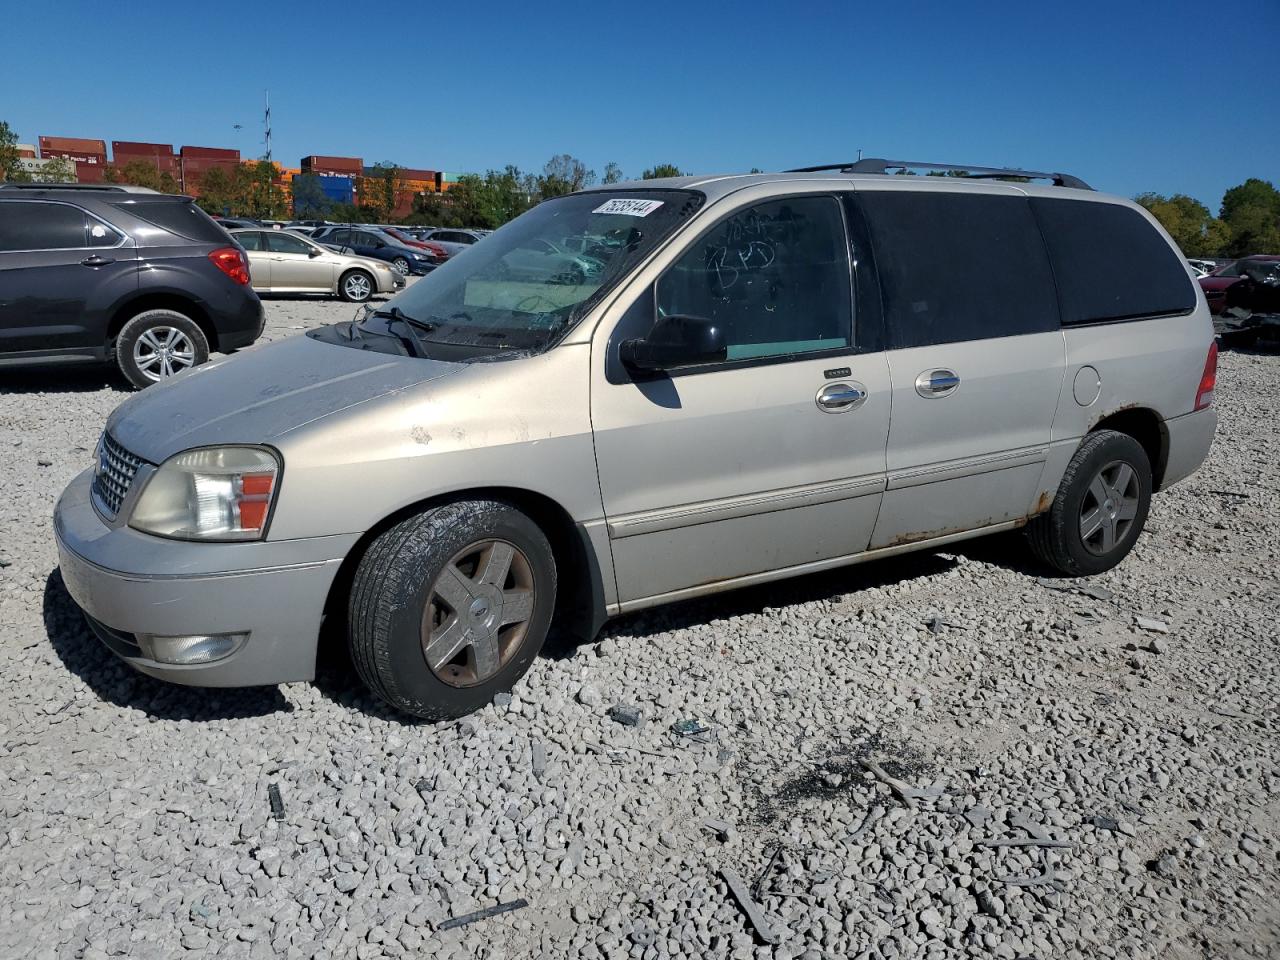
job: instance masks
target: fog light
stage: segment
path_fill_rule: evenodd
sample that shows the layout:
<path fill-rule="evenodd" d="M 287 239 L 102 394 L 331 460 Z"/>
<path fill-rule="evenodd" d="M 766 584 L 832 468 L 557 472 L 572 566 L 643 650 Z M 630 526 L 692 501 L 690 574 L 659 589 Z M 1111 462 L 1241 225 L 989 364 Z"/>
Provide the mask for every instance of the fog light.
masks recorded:
<path fill-rule="evenodd" d="M 248 638 L 249 633 L 230 633 L 226 634 L 174 636 L 170 637 L 137 633 L 136 638 L 144 657 L 158 662 L 183 665 L 209 663 L 229 656 L 241 647 Z"/>

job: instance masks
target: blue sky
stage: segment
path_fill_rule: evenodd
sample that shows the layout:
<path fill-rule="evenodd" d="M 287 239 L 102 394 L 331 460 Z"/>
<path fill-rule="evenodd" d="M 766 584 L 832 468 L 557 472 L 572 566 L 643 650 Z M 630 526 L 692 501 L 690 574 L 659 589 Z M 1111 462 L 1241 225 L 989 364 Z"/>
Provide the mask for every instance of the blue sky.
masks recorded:
<path fill-rule="evenodd" d="M 732 4 L 420 3 L 388 0 L 379 3 L 205 4 L 62 0 L 54 5 L 17 3 L 4 13 L 9 41 L 0 62 L 0 115 L 28 142 L 42 134 L 239 147 L 244 155 L 260 154 L 262 93 L 271 89 L 275 157 L 292 165 L 308 153 L 350 155 L 448 171 L 479 171 L 509 163 L 536 170 L 554 153 L 570 152 L 599 172 L 612 159 L 630 175 L 660 161 L 703 173 L 838 162 L 857 155 L 1007 165 L 1073 172 L 1108 192 L 1188 192 L 1216 210 L 1224 189 L 1253 176 L 1280 182 L 1280 113 L 1274 105 L 1276 49 L 1280 46 L 1280 3 L 1267 0 L 1221 10 L 1200 0 L 1162 0 L 1158 3 L 981 4 L 949 2 L 808 4 L 743 0 Z"/>

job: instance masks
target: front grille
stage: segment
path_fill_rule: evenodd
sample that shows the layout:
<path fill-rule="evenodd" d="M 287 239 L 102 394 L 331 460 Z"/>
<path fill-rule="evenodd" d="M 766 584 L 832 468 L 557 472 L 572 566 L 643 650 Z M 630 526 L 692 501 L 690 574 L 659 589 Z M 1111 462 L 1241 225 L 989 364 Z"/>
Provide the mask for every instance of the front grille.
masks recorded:
<path fill-rule="evenodd" d="M 104 432 L 98 450 L 98 460 L 92 484 L 92 491 L 101 508 L 113 518 L 119 511 L 138 469 L 144 461 L 123 448 Z"/>

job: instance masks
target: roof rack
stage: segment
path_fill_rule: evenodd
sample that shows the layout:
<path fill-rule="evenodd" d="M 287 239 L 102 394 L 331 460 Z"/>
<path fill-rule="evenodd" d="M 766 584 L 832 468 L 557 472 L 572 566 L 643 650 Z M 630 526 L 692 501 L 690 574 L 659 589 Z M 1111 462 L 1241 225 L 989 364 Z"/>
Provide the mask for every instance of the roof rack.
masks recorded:
<path fill-rule="evenodd" d="M 139 186 L 67 182 L 27 182 L 13 183 L 0 183 L 0 190 L 72 190 L 87 191 L 154 194 L 159 193 L 153 189 Z"/>
<path fill-rule="evenodd" d="M 875 158 L 868 158 L 849 163 L 825 165 L 797 168 L 785 172 L 813 172 L 838 171 L 847 173 L 886 174 L 889 170 L 906 169 L 921 169 L 964 172 L 968 177 L 976 179 L 994 179 L 1019 178 L 1051 181 L 1055 186 L 1089 190 L 1094 189 L 1079 178 L 1069 174 L 1041 172 L 1004 168 L 973 166 L 927 162 L 898 161 Z"/>

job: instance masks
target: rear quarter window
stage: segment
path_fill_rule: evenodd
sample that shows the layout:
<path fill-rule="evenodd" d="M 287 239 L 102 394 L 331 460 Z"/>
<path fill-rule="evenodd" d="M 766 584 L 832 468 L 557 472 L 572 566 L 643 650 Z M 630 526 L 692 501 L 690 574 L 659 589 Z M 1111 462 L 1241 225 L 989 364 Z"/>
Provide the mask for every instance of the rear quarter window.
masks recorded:
<path fill-rule="evenodd" d="M 1117 321 L 1191 312 L 1196 304 L 1194 287 L 1182 260 L 1160 233 L 1136 210 L 1113 203 L 1042 198 L 1029 201 L 1041 226 L 1057 282 L 1064 326 Z"/>
<path fill-rule="evenodd" d="M 225 244 L 231 239 L 228 233 L 192 202 L 168 200 L 144 200 L 117 204 L 120 209 L 178 236 L 197 242 Z"/>
<path fill-rule="evenodd" d="M 966 193 L 893 191 L 863 191 L 858 196 L 870 225 L 877 269 L 881 282 L 889 346 L 899 348 L 1047 332 L 1058 329 L 1058 312 L 1053 277 L 1037 224 L 1024 196 Z"/>

